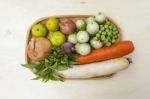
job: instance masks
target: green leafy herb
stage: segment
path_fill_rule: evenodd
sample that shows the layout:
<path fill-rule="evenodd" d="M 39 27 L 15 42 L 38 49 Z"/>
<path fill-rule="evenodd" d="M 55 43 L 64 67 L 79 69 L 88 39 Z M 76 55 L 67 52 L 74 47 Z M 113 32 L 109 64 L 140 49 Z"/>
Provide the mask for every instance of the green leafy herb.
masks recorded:
<path fill-rule="evenodd" d="M 34 64 L 21 64 L 22 66 L 28 68 L 32 69 L 36 67 L 38 65 Z"/>
<path fill-rule="evenodd" d="M 49 56 L 49 57 L 44 60 L 40 61 L 39 64 L 22 64 L 23 67 L 28 67 L 26 68 L 34 69 L 35 72 L 34 72 L 36 75 L 36 77 L 32 79 L 35 80 L 42 79 L 43 82 L 47 82 L 49 80 L 59 81 L 63 81 L 63 77 L 61 77 L 61 75 L 57 72 L 60 71 L 65 70 L 72 67 L 70 66 L 77 63 L 76 62 L 75 58 L 76 54 L 72 52 L 66 52 L 64 51 L 60 48 L 53 48 Z"/>

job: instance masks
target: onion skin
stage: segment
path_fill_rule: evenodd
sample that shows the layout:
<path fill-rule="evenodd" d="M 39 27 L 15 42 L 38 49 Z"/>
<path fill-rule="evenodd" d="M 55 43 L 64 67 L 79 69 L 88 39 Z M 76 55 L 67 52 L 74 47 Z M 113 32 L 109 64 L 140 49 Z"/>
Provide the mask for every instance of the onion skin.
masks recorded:
<path fill-rule="evenodd" d="M 31 40 L 28 45 L 27 48 L 27 53 L 32 63 L 35 63 L 44 59 L 47 58 L 51 50 L 50 43 L 48 39 L 41 37 L 39 38 L 31 38 Z"/>
<path fill-rule="evenodd" d="M 60 29 L 60 31 L 67 35 L 68 35 L 74 32 L 76 28 L 76 24 L 70 19 L 66 18 L 62 18 L 64 19 L 60 19 L 60 25 L 59 23 Z"/>
<path fill-rule="evenodd" d="M 72 50 L 72 49 L 74 45 L 74 44 L 70 42 L 66 42 L 65 44 L 64 42 L 64 51 L 68 51 L 67 52 Z"/>
<path fill-rule="evenodd" d="M 115 58 L 117 59 L 113 59 L 101 62 L 94 63 L 82 65 L 74 65 L 72 68 L 62 71 L 59 72 L 62 77 L 72 79 L 90 78 L 95 77 L 104 76 L 112 74 L 120 71 L 127 68 L 128 67 L 130 62 L 129 61 L 127 58 Z"/>

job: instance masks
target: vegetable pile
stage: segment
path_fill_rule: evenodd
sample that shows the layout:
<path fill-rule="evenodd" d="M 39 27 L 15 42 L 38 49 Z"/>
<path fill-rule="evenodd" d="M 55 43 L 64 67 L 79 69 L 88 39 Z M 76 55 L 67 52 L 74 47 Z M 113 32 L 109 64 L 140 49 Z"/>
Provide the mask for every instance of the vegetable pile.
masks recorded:
<path fill-rule="evenodd" d="M 72 18 L 61 18 L 55 17 L 49 18 L 41 22 L 37 23 L 33 25 L 31 30 L 32 36 L 27 46 L 27 55 L 29 59 L 28 64 L 22 64 L 22 66 L 29 68 L 33 71 L 36 76 L 33 80 L 41 79 L 45 82 L 50 80 L 61 81 L 68 78 L 89 78 L 93 77 L 109 75 L 117 72 L 128 67 L 130 62 L 127 58 L 122 57 L 134 51 L 134 44 L 130 41 L 120 41 L 120 34 L 118 29 L 116 25 L 107 17 L 101 13 L 96 14 L 98 15 L 93 16 L 83 19 L 78 18 L 76 21 Z"/>

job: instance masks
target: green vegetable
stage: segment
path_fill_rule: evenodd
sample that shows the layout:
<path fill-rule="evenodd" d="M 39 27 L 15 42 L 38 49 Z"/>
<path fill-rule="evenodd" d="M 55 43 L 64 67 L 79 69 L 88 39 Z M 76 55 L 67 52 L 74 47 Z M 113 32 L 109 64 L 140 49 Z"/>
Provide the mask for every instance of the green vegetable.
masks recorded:
<path fill-rule="evenodd" d="M 106 35 L 106 32 L 102 32 L 102 35 Z"/>
<path fill-rule="evenodd" d="M 100 34 L 96 34 L 96 37 L 99 38 L 100 36 Z"/>
<path fill-rule="evenodd" d="M 84 20 L 80 20 L 82 19 L 76 21 L 76 26 L 78 30 L 85 30 L 86 28 L 86 22 L 85 24 Z"/>
<path fill-rule="evenodd" d="M 35 73 L 37 77 L 36 76 L 33 80 L 41 79 L 45 82 L 49 81 L 47 80 L 63 81 L 63 78 L 59 75 L 58 71 L 67 70 L 65 69 L 71 68 L 71 65 L 76 64 L 75 58 L 76 54 L 71 52 L 63 52 L 61 48 L 58 49 L 56 46 L 55 48 L 53 48 L 49 56 L 49 57 L 44 60 L 40 61 L 39 64 L 24 64 L 21 66 L 26 67 L 32 69 L 32 70 L 35 69 L 35 70 L 34 74 Z"/>
<path fill-rule="evenodd" d="M 78 49 L 78 53 L 81 55 L 87 55 L 91 52 L 91 48 L 89 44 L 87 43 L 84 43 L 80 44 L 80 45 Z"/>
<path fill-rule="evenodd" d="M 97 37 L 93 37 L 94 40 L 98 40 L 100 38 Z"/>
<path fill-rule="evenodd" d="M 104 45 L 105 46 L 109 46 L 116 42 L 117 42 L 117 40 L 119 36 L 119 34 L 118 36 L 119 32 L 116 26 L 110 21 L 106 18 L 106 20 L 103 24 L 99 25 L 100 30 L 99 30 L 98 34 L 96 34 L 94 38 L 97 38 L 94 40 L 101 40 Z M 99 34 L 101 35 L 98 35 Z"/>
<path fill-rule="evenodd" d="M 96 48 L 101 48 L 103 45 L 103 43 L 99 40 L 91 39 L 90 43 L 93 48 L 98 49 Z"/>
<path fill-rule="evenodd" d="M 106 32 L 109 32 L 109 29 L 106 29 Z"/>
<path fill-rule="evenodd" d="M 106 24 L 108 25 L 112 24 L 108 21 L 106 21 Z"/>
<path fill-rule="evenodd" d="M 112 39 L 112 43 L 115 43 L 117 41 L 114 39 Z"/>
<path fill-rule="evenodd" d="M 115 27 L 113 27 L 113 30 L 117 30 L 117 28 Z"/>
<path fill-rule="evenodd" d="M 103 31 L 106 29 L 103 27 L 101 27 L 100 30 Z"/>
<path fill-rule="evenodd" d="M 110 40 L 111 40 L 111 38 L 109 36 L 105 39 Z"/>
<path fill-rule="evenodd" d="M 108 25 L 106 24 L 104 26 L 106 30 L 108 27 Z"/>
<path fill-rule="evenodd" d="M 113 29 L 113 28 L 110 24 L 109 29 Z"/>
<path fill-rule="evenodd" d="M 104 25 L 100 25 L 100 28 L 104 27 L 102 26 Z"/>
<path fill-rule="evenodd" d="M 90 37 L 89 38 L 89 34 L 85 31 L 79 31 L 76 36 L 77 40 L 79 43 L 83 43 L 88 42 Z"/>
<path fill-rule="evenodd" d="M 104 22 L 106 18 L 107 17 L 103 14 L 101 13 L 97 13 L 99 14 L 95 15 L 95 20 L 100 24 Z"/>
<path fill-rule="evenodd" d="M 102 33 L 101 29 L 98 33 L 101 34 Z"/>
<path fill-rule="evenodd" d="M 105 40 L 105 35 L 101 35 L 101 40 Z"/>
<path fill-rule="evenodd" d="M 76 33 L 73 33 L 68 36 L 68 41 L 74 44 L 78 43 L 77 42 Z"/>
<path fill-rule="evenodd" d="M 106 46 L 110 46 L 111 44 L 111 42 L 107 42 L 106 45 Z"/>
<path fill-rule="evenodd" d="M 81 43 L 77 43 L 76 45 L 75 43 L 75 49 L 77 53 L 80 45 L 80 44 Z"/>
<path fill-rule="evenodd" d="M 111 32 L 107 32 L 107 35 L 110 36 L 113 34 Z"/>

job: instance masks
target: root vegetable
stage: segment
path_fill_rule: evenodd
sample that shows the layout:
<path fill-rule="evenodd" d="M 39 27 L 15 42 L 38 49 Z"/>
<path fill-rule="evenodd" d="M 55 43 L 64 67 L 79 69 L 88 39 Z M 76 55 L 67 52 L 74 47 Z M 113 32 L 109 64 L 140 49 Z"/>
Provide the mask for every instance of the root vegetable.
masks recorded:
<path fill-rule="evenodd" d="M 89 78 L 101 76 L 109 75 L 120 71 L 128 67 L 129 66 L 129 62 L 127 58 L 116 58 L 118 59 L 113 59 L 101 62 L 88 64 L 76 66 L 72 66 L 74 67 L 63 71 L 61 71 L 59 72 L 61 76 L 63 76 L 65 78 L 70 78 L 74 79 L 83 78 Z"/>
<path fill-rule="evenodd" d="M 70 19 L 66 18 L 62 18 L 64 19 L 60 19 L 60 25 L 59 23 L 60 27 L 60 31 L 67 35 L 73 33 L 76 28 L 76 26 L 74 22 Z"/>
<path fill-rule="evenodd" d="M 73 43 L 69 42 L 68 42 L 64 43 L 63 47 L 64 45 L 64 50 L 68 52 L 71 51 L 71 50 L 73 47 L 74 46 Z"/>
<path fill-rule="evenodd" d="M 134 50 L 134 46 L 132 42 L 130 41 L 121 41 L 119 42 L 112 45 L 112 46 L 101 48 L 96 49 L 92 51 L 91 52 L 89 55 L 85 56 L 78 56 L 77 58 L 78 64 L 83 64 L 95 62 L 102 61 L 110 59 L 118 58 L 126 55 L 130 53 Z"/>
<path fill-rule="evenodd" d="M 37 62 L 42 60 L 48 57 L 49 54 L 51 50 L 50 45 L 50 43 L 48 39 L 41 37 L 39 38 L 32 38 L 28 45 L 27 49 L 27 53 L 28 55 L 31 60 L 31 62 Z"/>

